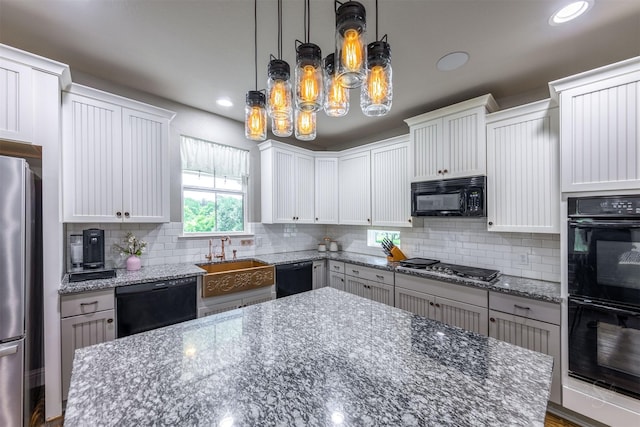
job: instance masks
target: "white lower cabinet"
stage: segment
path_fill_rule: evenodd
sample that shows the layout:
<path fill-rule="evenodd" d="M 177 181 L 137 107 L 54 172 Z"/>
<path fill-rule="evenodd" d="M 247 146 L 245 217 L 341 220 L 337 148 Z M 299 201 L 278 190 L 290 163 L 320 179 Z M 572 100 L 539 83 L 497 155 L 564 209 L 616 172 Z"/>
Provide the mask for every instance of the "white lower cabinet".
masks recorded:
<path fill-rule="evenodd" d="M 389 305 L 394 305 L 394 273 L 391 271 L 380 270 L 351 264 L 345 264 L 344 289 L 345 291 L 362 297 Z"/>
<path fill-rule="evenodd" d="M 263 288 L 240 292 L 218 297 L 204 298 L 199 297 L 198 310 L 198 318 L 220 313 L 264 302 L 270 301 L 275 298 L 274 286 L 271 286 Z"/>
<path fill-rule="evenodd" d="M 345 277 L 344 270 L 345 266 L 344 262 L 329 260 L 327 268 L 328 282 L 328 286 L 343 291 L 345 290 Z"/>
<path fill-rule="evenodd" d="M 114 289 L 100 291 L 61 296 L 61 345 L 62 367 L 62 399 L 66 400 L 68 394 L 75 350 L 84 347 L 116 339 Z"/>
<path fill-rule="evenodd" d="M 327 271 L 325 266 L 327 262 L 324 260 L 313 260 L 312 283 L 312 289 L 316 289 L 328 286 L 327 285 L 326 276 Z"/>
<path fill-rule="evenodd" d="M 519 297 L 490 292 L 489 303 L 490 308 L 489 315 L 489 335 L 497 339 L 532 350 L 553 356 L 554 360 L 553 377 L 550 400 L 555 403 L 562 405 L 561 392 L 560 321 L 561 309 L 559 304 L 545 302 Z"/>
<path fill-rule="evenodd" d="M 454 326 L 485 335 L 488 335 L 488 291 L 449 283 L 440 281 L 401 274 L 395 274 L 395 306 L 402 309 Z"/>

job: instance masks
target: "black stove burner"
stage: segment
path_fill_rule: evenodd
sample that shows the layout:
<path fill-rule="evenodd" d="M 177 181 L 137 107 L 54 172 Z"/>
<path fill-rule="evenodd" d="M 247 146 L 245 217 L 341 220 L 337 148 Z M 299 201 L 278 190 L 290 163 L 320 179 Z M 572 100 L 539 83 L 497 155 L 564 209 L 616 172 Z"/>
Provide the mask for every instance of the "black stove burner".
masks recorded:
<path fill-rule="evenodd" d="M 458 276 L 466 278 L 484 281 L 492 281 L 499 273 L 499 271 L 495 270 L 457 265 L 453 264 L 443 263 L 436 260 L 417 258 L 412 258 L 403 261 L 399 264 L 403 267 L 418 269 L 422 269 L 426 271 L 431 271 Z"/>
<path fill-rule="evenodd" d="M 437 260 L 420 258 L 411 258 L 400 261 L 400 266 L 405 267 L 423 269 L 433 264 L 439 263 L 441 261 Z"/>

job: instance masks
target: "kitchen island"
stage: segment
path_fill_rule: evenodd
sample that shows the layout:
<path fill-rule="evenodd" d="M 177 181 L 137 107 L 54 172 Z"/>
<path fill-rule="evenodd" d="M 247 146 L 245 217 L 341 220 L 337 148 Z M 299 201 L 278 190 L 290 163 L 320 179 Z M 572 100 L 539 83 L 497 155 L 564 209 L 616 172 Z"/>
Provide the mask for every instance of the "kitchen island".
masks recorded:
<path fill-rule="evenodd" d="M 77 350 L 65 416 L 65 426 L 126 425 L 299 426 L 352 425 L 424 426 L 431 425 L 543 425 L 550 385 L 553 361 L 551 357 L 420 317 L 404 311 L 330 288 L 324 288 L 179 324 Z"/>

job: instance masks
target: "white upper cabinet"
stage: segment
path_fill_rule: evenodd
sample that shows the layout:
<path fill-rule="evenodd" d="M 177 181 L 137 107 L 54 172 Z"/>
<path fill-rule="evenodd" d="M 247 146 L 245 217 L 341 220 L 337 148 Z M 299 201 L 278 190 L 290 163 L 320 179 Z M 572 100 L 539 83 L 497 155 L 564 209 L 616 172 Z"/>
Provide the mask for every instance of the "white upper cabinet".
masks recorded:
<path fill-rule="evenodd" d="M 33 118 L 32 71 L 31 67 L 0 58 L 0 139 L 4 139 L 31 143 L 33 139 Z"/>
<path fill-rule="evenodd" d="M 259 145 L 261 152 L 261 192 L 262 223 L 313 223 L 315 219 L 314 198 L 315 166 L 313 157 L 304 150 L 273 141 L 267 141 Z"/>
<path fill-rule="evenodd" d="M 487 218 L 489 231 L 517 232 L 560 233 L 560 222 L 558 108 L 552 108 L 549 99 L 487 115 Z"/>
<path fill-rule="evenodd" d="M 409 166 L 411 173 L 411 181 L 439 180 L 445 178 L 451 178 L 480 175 L 484 175 L 486 171 L 486 155 L 485 114 L 497 110 L 497 104 L 490 93 L 470 100 L 436 110 L 405 120 L 410 128 L 410 143 Z"/>
<path fill-rule="evenodd" d="M 409 135 L 391 139 L 391 145 L 371 150 L 371 199 L 372 225 L 382 226 L 407 227 L 411 226 L 410 179 L 407 167 L 409 152 Z"/>
<path fill-rule="evenodd" d="M 47 127 L 52 126 L 57 130 L 60 122 L 60 88 L 65 88 L 71 83 L 69 67 L 64 64 L 5 45 L 0 44 L 0 139 L 43 146 L 52 141 L 58 142 L 60 132 L 49 132 Z"/>
<path fill-rule="evenodd" d="M 555 81 L 549 84 L 553 96 L 557 98 L 560 106 L 561 188 L 563 192 L 614 190 L 618 191 L 637 189 L 640 185 L 640 56 L 628 60 Z"/>
<path fill-rule="evenodd" d="M 72 85 L 70 92 L 63 92 L 63 137 L 62 142 L 63 218 L 65 222 L 169 222 L 169 147 L 168 126 L 175 113 L 79 85 Z"/>
<path fill-rule="evenodd" d="M 338 178 L 338 157 L 315 157 L 315 222 L 321 224 L 338 224 L 339 219 L 338 214 L 339 181 Z"/>
<path fill-rule="evenodd" d="M 340 179 L 339 198 L 339 223 L 349 225 L 371 225 L 371 161 L 370 150 L 359 152 L 352 152 L 339 158 L 339 175 Z"/>

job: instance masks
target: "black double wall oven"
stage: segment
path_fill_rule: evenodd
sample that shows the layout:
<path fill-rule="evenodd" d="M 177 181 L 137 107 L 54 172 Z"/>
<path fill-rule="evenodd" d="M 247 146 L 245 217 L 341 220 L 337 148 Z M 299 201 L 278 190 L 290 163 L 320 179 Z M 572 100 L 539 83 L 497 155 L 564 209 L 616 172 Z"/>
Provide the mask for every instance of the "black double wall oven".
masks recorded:
<path fill-rule="evenodd" d="M 569 375 L 605 388 L 635 397 L 640 397 L 640 196 L 622 196 L 616 197 L 568 198 L 568 267 Z"/>

